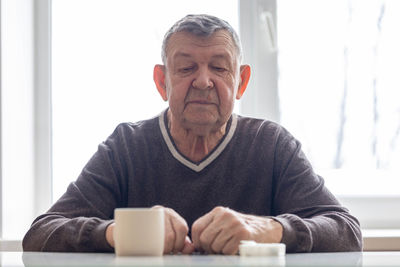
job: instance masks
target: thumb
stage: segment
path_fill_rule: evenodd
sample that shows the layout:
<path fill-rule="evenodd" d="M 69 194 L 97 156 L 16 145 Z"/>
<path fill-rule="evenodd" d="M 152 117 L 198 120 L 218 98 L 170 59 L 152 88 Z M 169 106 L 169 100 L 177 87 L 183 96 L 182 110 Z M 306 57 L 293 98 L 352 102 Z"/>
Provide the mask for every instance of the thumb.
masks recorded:
<path fill-rule="evenodd" d="M 188 236 L 186 236 L 186 238 L 184 242 L 184 246 L 182 250 L 182 253 L 185 254 L 190 254 L 194 252 L 195 250 L 194 244 L 192 242 Z"/>

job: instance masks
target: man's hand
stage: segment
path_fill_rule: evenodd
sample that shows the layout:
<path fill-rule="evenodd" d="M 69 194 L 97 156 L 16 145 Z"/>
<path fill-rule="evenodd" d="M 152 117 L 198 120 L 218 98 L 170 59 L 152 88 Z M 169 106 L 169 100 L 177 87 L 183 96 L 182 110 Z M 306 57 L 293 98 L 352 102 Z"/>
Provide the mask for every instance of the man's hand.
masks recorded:
<path fill-rule="evenodd" d="M 176 253 L 180 252 L 184 254 L 188 254 L 193 253 L 195 249 L 193 244 L 188 236 L 188 232 L 189 228 L 185 220 L 177 213 L 173 209 L 167 208 L 160 206 L 155 206 L 151 208 L 160 209 L 164 209 L 165 233 L 164 250 L 164 254 Z"/>
<path fill-rule="evenodd" d="M 253 240 L 262 243 L 279 243 L 282 238 L 283 229 L 280 223 L 270 218 L 248 215 L 237 212 L 228 208 L 221 207 L 217 207 L 194 222 L 192 228 L 192 238 L 195 248 L 199 250 L 203 250 L 208 253 L 236 254 L 241 240 Z"/>
<path fill-rule="evenodd" d="M 114 248 L 115 247 L 114 234 L 115 223 L 111 223 L 111 224 L 107 226 L 105 236 L 106 234 L 106 240 L 110 246 Z"/>

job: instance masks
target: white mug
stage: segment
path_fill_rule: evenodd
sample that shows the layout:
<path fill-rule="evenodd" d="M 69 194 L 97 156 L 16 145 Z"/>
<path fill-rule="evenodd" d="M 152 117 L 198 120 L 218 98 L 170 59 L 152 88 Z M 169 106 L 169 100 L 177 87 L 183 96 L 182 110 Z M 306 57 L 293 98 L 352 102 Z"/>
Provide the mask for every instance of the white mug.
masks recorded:
<path fill-rule="evenodd" d="M 162 256 L 164 248 L 164 213 L 163 209 L 137 208 L 117 208 L 114 212 L 115 227 L 114 230 L 115 252 L 117 256 Z"/>

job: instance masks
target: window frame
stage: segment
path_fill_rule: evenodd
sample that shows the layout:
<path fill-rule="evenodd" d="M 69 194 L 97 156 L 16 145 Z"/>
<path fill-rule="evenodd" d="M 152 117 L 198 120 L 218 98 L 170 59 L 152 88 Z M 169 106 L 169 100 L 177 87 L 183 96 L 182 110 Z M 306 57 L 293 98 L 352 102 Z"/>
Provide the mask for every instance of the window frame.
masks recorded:
<path fill-rule="evenodd" d="M 269 36 L 275 36 L 276 30 L 276 0 L 261 0 L 253 1 L 239 0 L 239 25 L 241 42 L 242 42 L 244 58 L 243 63 L 250 64 L 252 72 L 248 87 L 240 102 L 240 111 L 243 115 L 260 118 L 266 118 L 279 123 L 280 119 L 279 112 L 278 77 L 278 54 L 276 50 L 269 41 Z M 263 14 L 270 14 L 273 21 L 271 25 L 267 25 L 263 18 Z M 267 26 L 273 27 L 273 29 L 268 28 Z"/>
<path fill-rule="evenodd" d="M 52 205 L 52 132 L 51 73 L 51 0 L 35 0 L 34 5 L 34 83 L 34 162 L 35 171 L 34 176 L 35 184 L 34 193 L 34 214 L 38 215 L 46 211 Z"/>
<path fill-rule="evenodd" d="M 0 201 L 0 239 L 2 239 L 3 235 L 3 193 L 2 195 L 3 189 L 3 180 L 2 163 L 3 165 L 2 158 L 2 106 L 2 82 L 0 82 L 0 190 L 1 194 Z M 1 59 L 3 58 L 3 52 L 2 54 L 3 49 L 2 46 L 3 32 L 2 34 L 3 28 L 3 22 L 1 14 L 2 14 L 2 0 L 0 0 L 0 81 L 2 81 L 2 70 L 3 68 Z"/>

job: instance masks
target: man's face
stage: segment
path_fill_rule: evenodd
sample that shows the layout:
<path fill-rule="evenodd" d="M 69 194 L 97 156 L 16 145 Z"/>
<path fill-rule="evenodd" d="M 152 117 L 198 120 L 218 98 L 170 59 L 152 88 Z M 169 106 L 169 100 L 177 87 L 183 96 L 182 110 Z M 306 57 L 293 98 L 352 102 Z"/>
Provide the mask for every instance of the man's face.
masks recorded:
<path fill-rule="evenodd" d="M 192 34 L 184 32 L 179 32 L 172 35 L 168 41 L 167 50 L 167 59 L 165 73 L 165 83 L 170 109 L 174 118 L 180 122 L 182 126 L 186 127 L 195 126 L 205 126 L 213 129 L 217 129 L 224 125 L 229 118 L 232 112 L 237 89 L 240 79 L 236 48 L 228 32 L 220 29 L 208 38 L 198 37 Z"/>

